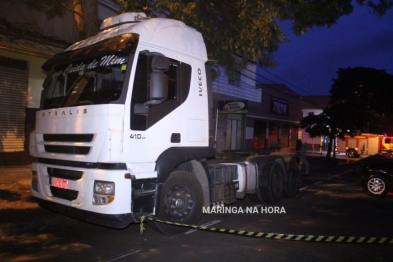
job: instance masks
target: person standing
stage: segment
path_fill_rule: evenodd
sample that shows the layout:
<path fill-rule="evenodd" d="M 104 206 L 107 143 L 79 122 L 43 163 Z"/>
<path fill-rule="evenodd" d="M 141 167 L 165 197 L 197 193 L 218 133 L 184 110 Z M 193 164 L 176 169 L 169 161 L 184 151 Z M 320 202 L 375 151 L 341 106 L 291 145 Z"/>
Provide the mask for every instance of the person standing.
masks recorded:
<path fill-rule="evenodd" d="M 299 163 L 299 169 L 301 173 L 304 165 L 305 170 L 304 174 L 307 175 L 311 174 L 310 173 L 310 168 L 309 163 L 306 157 L 307 144 L 308 143 L 304 142 L 301 147 L 299 151 L 300 162 Z"/>

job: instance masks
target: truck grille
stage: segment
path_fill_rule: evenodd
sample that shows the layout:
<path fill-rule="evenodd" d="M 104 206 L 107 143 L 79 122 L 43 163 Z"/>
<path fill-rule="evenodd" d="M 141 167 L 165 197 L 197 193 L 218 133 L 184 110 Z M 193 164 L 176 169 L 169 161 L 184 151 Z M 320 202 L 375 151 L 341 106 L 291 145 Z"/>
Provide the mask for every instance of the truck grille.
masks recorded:
<path fill-rule="evenodd" d="M 43 140 L 45 141 L 54 142 L 91 142 L 93 139 L 93 134 L 44 134 L 43 136 Z"/>
<path fill-rule="evenodd" d="M 71 154 L 76 155 L 87 155 L 90 151 L 90 146 L 76 146 L 72 143 L 88 143 L 92 142 L 94 135 L 92 134 L 43 134 L 43 142 L 50 142 L 50 144 L 43 145 L 46 152 L 51 153 Z M 67 145 L 68 142 L 71 145 Z"/>
<path fill-rule="evenodd" d="M 84 155 L 88 154 L 90 150 L 90 147 L 83 146 L 69 146 L 51 145 L 45 145 L 44 147 L 46 152 L 53 153 L 73 154 L 77 154 Z"/>

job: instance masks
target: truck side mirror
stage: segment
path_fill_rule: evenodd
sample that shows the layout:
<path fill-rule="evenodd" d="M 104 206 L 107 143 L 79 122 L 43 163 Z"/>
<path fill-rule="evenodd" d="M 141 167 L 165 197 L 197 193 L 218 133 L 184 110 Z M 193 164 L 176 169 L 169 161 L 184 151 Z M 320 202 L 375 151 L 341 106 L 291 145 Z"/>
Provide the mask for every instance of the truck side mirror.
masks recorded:
<path fill-rule="evenodd" d="M 147 106 L 159 104 L 168 98 L 168 76 L 164 72 L 169 70 L 169 63 L 170 65 L 169 59 L 163 56 L 154 56 L 152 60 L 152 72 L 150 76 L 150 85 L 149 100 L 143 105 Z"/>

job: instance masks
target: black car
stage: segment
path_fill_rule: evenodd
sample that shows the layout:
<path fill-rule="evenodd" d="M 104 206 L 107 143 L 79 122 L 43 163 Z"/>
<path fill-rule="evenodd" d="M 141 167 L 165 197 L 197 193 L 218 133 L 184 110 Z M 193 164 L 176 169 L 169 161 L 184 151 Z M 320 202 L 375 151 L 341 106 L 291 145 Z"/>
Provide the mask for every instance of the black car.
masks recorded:
<path fill-rule="evenodd" d="M 380 154 L 373 155 L 363 159 L 359 160 L 357 166 L 356 171 L 361 177 L 361 182 L 367 194 L 371 196 L 381 197 L 386 195 L 388 192 L 393 191 L 393 151 L 388 153 Z"/>

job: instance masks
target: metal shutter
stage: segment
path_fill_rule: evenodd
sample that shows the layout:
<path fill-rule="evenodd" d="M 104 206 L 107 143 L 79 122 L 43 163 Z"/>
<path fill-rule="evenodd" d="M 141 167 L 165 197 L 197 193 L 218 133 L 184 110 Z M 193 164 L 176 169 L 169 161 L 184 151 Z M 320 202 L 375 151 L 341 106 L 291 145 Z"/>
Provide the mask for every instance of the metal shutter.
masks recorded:
<path fill-rule="evenodd" d="M 19 152 L 24 151 L 26 118 L 27 98 L 28 76 L 28 66 L 27 61 L 18 60 L 2 57 L 0 57 L 0 152 Z"/>

